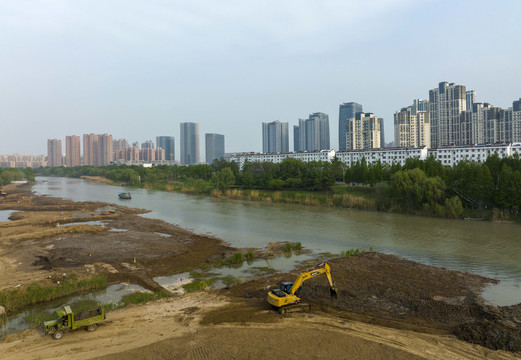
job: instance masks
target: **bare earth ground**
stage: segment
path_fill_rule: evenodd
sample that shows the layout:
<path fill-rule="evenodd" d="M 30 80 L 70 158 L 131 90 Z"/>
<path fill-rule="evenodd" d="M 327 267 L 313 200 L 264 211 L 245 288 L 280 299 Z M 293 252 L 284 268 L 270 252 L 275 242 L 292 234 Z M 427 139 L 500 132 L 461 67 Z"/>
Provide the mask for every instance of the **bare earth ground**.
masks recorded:
<path fill-rule="evenodd" d="M 110 312 L 104 324 L 94 333 L 79 331 L 68 333 L 59 342 L 35 329 L 0 339 L 0 359 L 7 359 L 259 359 L 299 358 L 308 359 L 515 359 L 521 357 L 520 306 L 498 307 L 486 305 L 479 296 L 480 289 L 493 279 L 427 266 L 384 254 L 367 253 L 357 256 L 329 260 L 338 291 L 338 299 L 331 299 L 325 278 L 318 277 L 305 282 L 300 296 L 311 304 L 311 312 L 279 315 L 265 302 L 267 291 L 281 280 L 294 280 L 301 269 L 289 274 L 276 274 L 225 289 L 219 292 L 200 292 Z M 165 222 L 138 217 L 140 210 L 100 203 L 76 203 L 65 200 L 34 196 L 22 188 L 9 188 L 9 197 L 0 199 L 0 210 L 13 209 L 22 211 L 13 215 L 10 222 L 0 223 L 0 290 L 27 285 L 34 281 L 57 281 L 63 273 L 88 274 L 103 273 L 113 282 L 134 281 L 154 290 L 159 289 L 151 277 L 176 272 L 227 257 L 237 250 L 214 238 L 196 235 Z M 91 225 L 56 226 L 86 220 L 102 220 L 107 226 Z M 113 232 L 106 228 L 127 230 Z"/>
<path fill-rule="evenodd" d="M 68 333 L 58 342 L 36 330 L 10 336 L 0 343 L 0 352 L 4 360 L 27 359 L 236 359 L 326 359 L 477 359 L 516 359 L 515 355 L 507 352 L 490 350 L 458 340 L 451 336 L 432 335 L 403 330 L 398 330 L 340 318 L 319 312 L 299 313 L 283 316 L 269 310 L 261 309 L 246 301 L 231 301 L 226 297 L 206 292 L 190 293 L 180 298 L 166 299 L 140 306 L 135 306 L 109 313 L 107 321 L 94 332 L 79 331 Z M 223 313 L 229 319 L 225 322 L 218 321 Z"/>
<path fill-rule="evenodd" d="M 9 222 L 0 223 L 0 290 L 18 285 L 27 285 L 35 280 L 48 281 L 49 276 L 57 282 L 64 273 L 74 272 L 78 275 L 89 275 L 100 273 L 108 276 L 110 282 L 125 281 L 136 282 L 155 291 L 158 285 L 151 281 L 151 277 L 173 273 L 230 256 L 236 249 L 230 247 L 218 239 L 202 235 L 197 235 L 178 227 L 159 220 L 142 218 L 136 215 L 147 211 L 121 206 L 95 202 L 76 203 L 71 201 L 33 195 L 22 189 L 11 189 L 7 198 L 0 198 L 0 210 L 11 209 L 20 211 L 12 215 Z M 107 225 L 78 225 L 62 226 L 69 223 L 79 223 L 88 221 L 102 221 Z"/>

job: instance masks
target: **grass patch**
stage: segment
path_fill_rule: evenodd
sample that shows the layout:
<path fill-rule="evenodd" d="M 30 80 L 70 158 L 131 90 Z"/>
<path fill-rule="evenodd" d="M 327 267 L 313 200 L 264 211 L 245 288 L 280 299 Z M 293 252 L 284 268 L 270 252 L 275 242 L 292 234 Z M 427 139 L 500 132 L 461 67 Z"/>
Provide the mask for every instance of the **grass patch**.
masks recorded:
<path fill-rule="evenodd" d="M 367 250 L 363 249 L 355 248 L 357 249 L 351 249 L 344 251 L 341 252 L 340 256 L 343 257 L 347 257 L 353 255 L 358 255 L 367 252 Z M 371 246 L 368 251 L 369 252 L 374 252 L 373 248 Z"/>
<path fill-rule="evenodd" d="M 241 263 L 245 261 L 245 257 L 242 253 L 238 252 L 236 252 L 230 257 L 226 259 L 217 260 L 213 265 L 216 266 L 228 265 L 237 264 Z"/>
<path fill-rule="evenodd" d="M 242 282 L 239 278 L 229 275 L 228 276 L 222 277 L 220 279 L 226 286 L 230 286 L 242 283 Z"/>
<path fill-rule="evenodd" d="M 79 280 L 65 279 L 58 285 L 43 286 L 36 281 L 25 288 L 0 292 L 0 303 L 5 309 L 8 314 L 18 311 L 26 307 L 34 305 L 41 302 L 45 302 L 73 294 L 95 289 L 99 289 L 106 288 L 107 282 L 105 276 L 92 276 L 94 277 Z"/>
<path fill-rule="evenodd" d="M 203 290 L 210 286 L 215 280 L 216 279 L 196 279 L 190 283 L 183 285 L 182 286 L 186 293 L 192 292 L 195 291 Z"/>

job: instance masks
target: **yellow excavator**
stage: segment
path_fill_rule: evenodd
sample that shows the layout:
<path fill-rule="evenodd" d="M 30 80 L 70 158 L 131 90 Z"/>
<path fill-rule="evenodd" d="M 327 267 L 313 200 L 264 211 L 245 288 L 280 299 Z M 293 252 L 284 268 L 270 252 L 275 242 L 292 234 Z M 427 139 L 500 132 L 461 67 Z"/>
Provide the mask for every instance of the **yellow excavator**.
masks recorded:
<path fill-rule="evenodd" d="M 303 282 L 318 275 L 325 273 L 329 282 L 330 288 L 330 293 L 331 297 L 335 298 L 337 297 L 336 288 L 333 281 L 329 265 L 326 263 L 322 263 L 300 274 L 294 282 L 286 281 L 281 282 L 280 289 L 270 290 L 267 297 L 268 303 L 278 309 L 279 313 L 295 312 L 296 311 L 309 310 L 309 304 L 300 303 L 301 300 L 298 296 Z"/>

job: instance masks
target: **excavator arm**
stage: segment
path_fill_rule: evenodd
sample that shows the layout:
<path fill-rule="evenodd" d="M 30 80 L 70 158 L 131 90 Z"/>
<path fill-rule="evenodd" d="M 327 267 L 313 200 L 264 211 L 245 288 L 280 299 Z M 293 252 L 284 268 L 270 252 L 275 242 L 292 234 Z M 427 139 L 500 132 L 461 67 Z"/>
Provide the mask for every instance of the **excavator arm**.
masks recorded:
<path fill-rule="evenodd" d="M 299 275 L 290 289 L 288 293 L 292 295 L 297 293 L 301 286 L 303 282 L 309 279 L 322 274 L 326 273 L 327 278 L 330 285 L 330 289 L 336 292 L 336 290 L 332 278 L 331 274 L 330 267 L 327 263 L 321 263 L 315 267 Z"/>

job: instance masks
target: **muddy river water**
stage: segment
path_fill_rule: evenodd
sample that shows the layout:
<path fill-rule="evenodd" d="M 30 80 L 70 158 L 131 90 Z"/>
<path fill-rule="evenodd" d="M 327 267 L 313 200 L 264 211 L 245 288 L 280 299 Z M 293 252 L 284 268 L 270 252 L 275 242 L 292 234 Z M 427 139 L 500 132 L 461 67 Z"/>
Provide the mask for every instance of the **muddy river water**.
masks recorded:
<path fill-rule="evenodd" d="M 466 271 L 501 280 L 499 284 L 486 288 L 483 295 L 486 300 L 499 305 L 509 305 L 521 302 L 521 225 L 474 221 L 452 220 L 364 211 L 261 202 L 248 202 L 105 185 L 78 179 L 38 177 L 33 189 L 37 194 L 64 198 L 76 201 L 97 201 L 122 203 L 130 207 L 147 209 L 152 211 L 142 216 L 161 219 L 198 233 L 215 235 L 236 247 L 264 247 L 271 241 L 297 241 L 315 253 L 327 252 L 336 253 L 354 248 L 367 249 L 371 247 L 376 251 L 399 255 L 415 261 L 456 270 Z M 125 191 L 131 192 L 132 200 L 120 200 L 116 194 Z"/>

